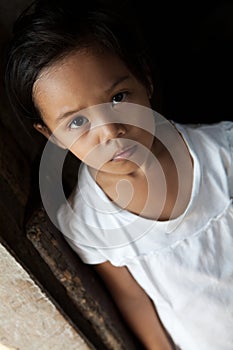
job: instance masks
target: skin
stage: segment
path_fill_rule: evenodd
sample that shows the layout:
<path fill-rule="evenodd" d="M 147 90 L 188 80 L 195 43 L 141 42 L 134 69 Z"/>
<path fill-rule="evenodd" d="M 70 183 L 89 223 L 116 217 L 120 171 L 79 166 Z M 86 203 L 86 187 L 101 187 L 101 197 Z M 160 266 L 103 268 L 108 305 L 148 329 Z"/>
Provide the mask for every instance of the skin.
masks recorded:
<path fill-rule="evenodd" d="M 176 167 L 170 155 L 166 149 L 149 131 L 154 129 L 154 121 L 150 113 L 150 95 L 147 88 L 139 82 L 120 59 L 109 53 L 98 53 L 83 51 L 79 51 L 69 55 L 62 60 L 43 70 L 34 85 L 33 93 L 35 104 L 41 113 L 45 126 L 39 124 L 33 125 L 36 129 L 61 147 L 68 148 L 74 155 L 87 164 L 92 175 L 108 196 L 119 205 L 136 214 L 150 218 L 164 220 L 170 217 L 176 200 L 178 185 Z M 108 261 L 95 266 L 96 270 L 104 280 L 123 315 L 147 350 L 168 350 L 172 348 L 166 333 L 161 324 L 153 304 L 145 292 L 138 284 L 125 266 L 115 267 Z M 184 188 L 184 200 L 174 215 L 179 215 L 184 209 L 187 204 L 190 194 L 192 175 L 190 181 Z M 130 201 L 127 196 L 127 180 L 133 185 L 134 192 Z M 160 178 L 161 168 L 164 174 L 168 191 L 165 195 L 162 190 L 164 180 Z M 120 191 L 115 189 L 120 180 L 125 180 Z M 188 163 L 191 170 L 191 159 L 188 155 Z M 123 156 L 118 156 L 121 151 L 126 152 Z M 129 103 L 132 109 L 126 109 Z M 127 154 L 127 148 L 132 150 Z M 158 161 L 154 162 L 154 156 Z"/>

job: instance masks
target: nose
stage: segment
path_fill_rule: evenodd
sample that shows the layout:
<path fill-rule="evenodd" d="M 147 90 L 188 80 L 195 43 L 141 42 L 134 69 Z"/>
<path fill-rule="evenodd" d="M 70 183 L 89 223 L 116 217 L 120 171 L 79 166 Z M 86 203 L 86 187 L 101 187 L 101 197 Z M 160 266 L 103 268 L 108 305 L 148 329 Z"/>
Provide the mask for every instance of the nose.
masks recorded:
<path fill-rule="evenodd" d="M 98 127 L 99 131 L 98 129 L 99 139 L 100 143 L 108 143 L 113 139 L 121 137 L 125 135 L 126 131 L 126 129 L 124 125 L 123 124 L 115 123 L 108 123 Z"/>
<path fill-rule="evenodd" d="M 92 130 L 95 135 L 98 139 L 99 143 L 109 143 L 113 139 L 121 137 L 125 135 L 127 131 L 124 123 L 120 112 L 113 109 L 111 104 L 107 103 L 106 104 L 102 104 L 94 106 L 90 111 L 92 119 Z"/>

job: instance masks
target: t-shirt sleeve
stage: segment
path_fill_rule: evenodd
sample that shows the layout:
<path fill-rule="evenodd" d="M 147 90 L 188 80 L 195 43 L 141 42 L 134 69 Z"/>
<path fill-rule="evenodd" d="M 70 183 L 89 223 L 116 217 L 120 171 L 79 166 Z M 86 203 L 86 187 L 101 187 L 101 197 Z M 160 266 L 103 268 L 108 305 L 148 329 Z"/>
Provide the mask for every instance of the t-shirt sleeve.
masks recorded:
<path fill-rule="evenodd" d="M 96 248 L 90 247 L 83 245 L 77 245 L 77 243 L 73 240 L 66 237 L 65 238 L 71 247 L 78 255 L 83 262 L 87 264 L 97 264 L 105 262 L 107 260 L 103 254 Z"/>
<path fill-rule="evenodd" d="M 226 132 L 229 147 L 230 157 L 230 164 L 228 169 L 228 179 L 230 194 L 231 198 L 233 198 L 233 122 L 227 122 L 223 124 Z"/>

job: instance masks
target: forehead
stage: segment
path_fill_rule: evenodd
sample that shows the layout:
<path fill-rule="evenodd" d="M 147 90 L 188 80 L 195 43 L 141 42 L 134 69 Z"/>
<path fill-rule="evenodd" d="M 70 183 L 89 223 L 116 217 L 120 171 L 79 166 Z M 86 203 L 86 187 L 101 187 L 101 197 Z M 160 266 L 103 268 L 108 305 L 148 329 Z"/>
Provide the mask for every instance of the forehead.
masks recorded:
<path fill-rule="evenodd" d="M 43 70 L 38 77 L 34 85 L 34 95 L 36 95 L 39 90 L 45 91 L 55 87 L 57 92 L 60 85 L 67 85 L 71 87 L 74 85 L 77 87 L 78 84 L 82 89 L 89 83 L 99 86 L 103 86 L 102 83 L 107 80 L 117 78 L 121 73 L 129 74 L 129 71 L 123 61 L 118 56 L 108 52 L 99 52 L 80 51 L 73 53 L 58 61 Z"/>
<path fill-rule="evenodd" d="M 42 71 L 34 85 L 33 94 L 35 103 L 42 114 L 43 119 L 48 120 L 54 119 L 54 116 L 72 110 L 80 110 L 95 104 L 102 103 L 101 99 L 104 95 L 109 87 L 116 81 L 125 76 L 129 76 L 130 78 L 134 78 L 124 63 L 118 56 L 108 52 L 94 52 L 80 51 L 71 54 L 53 64 Z"/>

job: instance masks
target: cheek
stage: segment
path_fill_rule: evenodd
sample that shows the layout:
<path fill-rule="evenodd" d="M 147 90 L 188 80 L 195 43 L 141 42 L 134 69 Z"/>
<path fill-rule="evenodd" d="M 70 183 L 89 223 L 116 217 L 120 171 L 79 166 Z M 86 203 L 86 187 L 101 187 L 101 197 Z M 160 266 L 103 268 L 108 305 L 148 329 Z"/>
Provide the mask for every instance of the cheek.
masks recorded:
<path fill-rule="evenodd" d="M 79 158 L 79 159 L 83 161 L 86 156 L 87 156 L 89 152 L 94 146 L 94 144 L 89 142 L 84 138 L 86 137 L 82 137 L 74 139 L 73 142 L 69 147 L 69 150 Z"/>
<path fill-rule="evenodd" d="M 112 153 L 108 152 L 107 149 L 100 144 L 93 142 L 88 142 L 88 140 L 81 139 L 76 142 L 70 147 L 70 151 L 78 158 L 83 162 L 92 167 L 96 169 L 101 169 L 105 163 L 109 161 L 112 155 Z"/>
<path fill-rule="evenodd" d="M 128 104 L 127 106 L 123 105 L 122 110 L 122 115 L 124 119 L 124 122 L 128 123 L 128 127 L 126 126 L 127 130 L 131 133 L 135 133 L 139 135 L 142 135 L 144 131 L 145 132 L 152 133 L 153 134 L 155 130 L 155 120 L 154 113 L 151 109 L 141 105 L 135 104 Z"/>
<path fill-rule="evenodd" d="M 149 94 L 147 89 L 145 87 L 141 87 L 141 88 L 137 97 L 139 103 L 143 106 L 147 107 L 151 107 L 150 98 L 150 94 Z"/>
<path fill-rule="evenodd" d="M 142 128 L 134 127 L 134 136 L 135 140 L 145 146 L 150 148 L 151 144 L 152 145 L 154 138 L 154 137 L 153 133 L 149 132 L 150 131 L 145 130 Z"/>
<path fill-rule="evenodd" d="M 53 131 L 54 134 L 57 139 L 65 145 L 67 149 L 68 149 L 79 158 L 83 158 L 90 148 L 91 149 L 94 145 L 94 141 L 87 137 L 88 133 L 89 132 L 85 131 L 82 133 L 74 129 L 70 130 L 66 127 L 63 125 L 61 125 Z"/>

